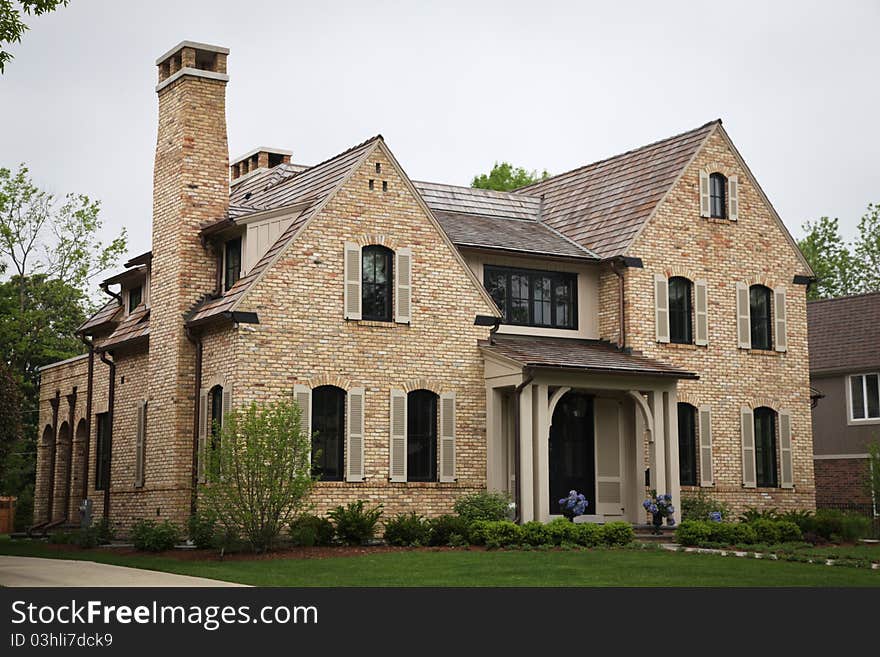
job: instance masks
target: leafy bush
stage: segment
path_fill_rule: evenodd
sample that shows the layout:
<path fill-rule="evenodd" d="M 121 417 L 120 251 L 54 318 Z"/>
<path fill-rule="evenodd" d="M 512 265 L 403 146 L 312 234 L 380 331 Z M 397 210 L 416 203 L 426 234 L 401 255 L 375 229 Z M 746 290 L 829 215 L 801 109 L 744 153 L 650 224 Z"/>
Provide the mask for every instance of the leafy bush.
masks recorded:
<path fill-rule="evenodd" d="M 96 532 L 99 544 L 107 544 L 113 541 L 115 537 L 110 523 L 109 518 L 103 517 L 93 526 Z"/>
<path fill-rule="evenodd" d="M 516 545 L 522 542 L 522 527 L 509 520 L 501 520 L 499 521 L 488 521 L 485 528 L 485 544 L 489 549 L 506 547 L 512 545 Z"/>
<path fill-rule="evenodd" d="M 188 523 L 188 530 L 189 538 L 197 548 L 204 549 L 209 549 L 216 546 L 216 517 L 210 512 L 199 511 L 190 516 Z"/>
<path fill-rule="evenodd" d="M 567 543 L 574 543 L 574 528 L 575 524 L 570 520 L 563 518 L 558 518 L 548 523 L 545 527 L 550 539 L 550 543 L 558 546 Z"/>
<path fill-rule="evenodd" d="M 781 532 L 776 521 L 764 518 L 760 518 L 749 523 L 756 533 L 758 543 L 775 544 L 780 542 Z"/>
<path fill-rule="evenodd" d="M 338 506 L 328 513 L 329 517 L 334 521 L 336 534 L 340 541 L 347 545 L 360 545 L 374 538 L 377 524 L 383 512 L 381 504 L 369 509 L 365 509 L 365 500 L 359 500 L 344 506 Z"/>
<path fill-rule="evenodd" d="M 803 536 L 800 528 L 796 523 L 786 520 L 781 520 L 776 523 L 780 535 L 779 540 L 780 543 L 785 543 L 798 542 L 802 541 Z"/>
<path fill-rule="evenodd" d="M 294 519 L 291 523 L 288 530 L 291 542 L 295 546 L 307 547 L 320 546 L 327 546 L 332 544 L 335 531 L 332 523 L 328 519 L 314 515 L 305 514 Z"/>
<path fill-rule="evenodd" d="M 467 537 L 470 543 L 474 545 L 485 545 L 487 540 L 487 536 L 490 525 L 495 521 L 478 520 L 469 523 Z"/>
<path fill-rule="evenodd" d="M 792 521 L 796 522 L 805 536 L 814 536 L 828 541 L 835 540 L 853 541 L 868 536 L 871 531 L 871 522 L 869 518 L 858 513 L 850 512 L 849 513 L 834 509 L 819 509 L 815 513 L 791 518 Z"/>
<path fill-rule="evenodd" d="M 469 536 L 469 524 L 465 519 L 455 515 L 447 514 L 435 518 L 428 521 L 429 527 L 429 545 L 436 546 L 459 545 L 467 545 Z"/>
<path fill-rule="evenodd" d="M 775 508 L 761 510 L 755 507 L 746 507 L 746 508 L 739 518 L 740 522 L 749 523 L 759 520 L 779 520 L 780 516 L 778 512 Z"/>
<path fill-rule="evenodd" d="M 705 491 L 701 490 L 695 495 L 682 495 L 680 504 L 681 516 L 681 520 L 709 520 L 712 513 L 720 513 L 722 520 L 731 520 L 733 516 L 728 505 L 712 498 Z"/>
<path fill-rule="evenodd" d="M 683 520 L 678 526 L 675 532 L 675 537 L 677 542 L 682 545 L 689 546 L 700 546 L 712 541 L 713 533 L 713 524 L 721 525 L 722 523 L 710 523 L 704 520 Z"/>
<path fill-rule="evenodd" d="M 154 521 L 141 519 L 133 526 L 130 537 L 137 550 L 157 552 L 173 548 L 180 540 L 180 531 L 174 524 L 167 520 L 158 523 Z"/>
<path fill-rule="evenodd" d="M 384 538 L 390 545 L 399 546 L 419 546 L 428 544 L 430 533 L 430 527 L 422 516 L 418 515 L 414 512 L 406 514 L 400 514 L 385 524 Z"/>
<path fill-rule="evenodd" d="M 633 528 L 631 524 L 623 521 L 614 521 L 601 526 L 601 536 L 604 543 L 610 546 L 623 546 L 627 545 L 633 541 L 635 537 Z"/>
<path fill-rule="evenodd" d="M 603 531 L 602 526 L 591 523 L 578 523 L 573 525 L 571 536 L 572 541 L 578 545 L 589 547 L 593 547 L 599 545 L 603 542 Z"/>
<path fill-rule="evenodd" d="M 480 520 L 491 521 L 507 520 L 509 516 L 509 506 L 510 502 L 508 496 L 502 493 L 485 491 L 466 495 L 455 501 L 454 509 L 457 514 L 469 522 Z"/>
<path fill-rule="evenodd" d="M 534 546 L 548 545 L 552 543 L 551 535 L 548 530 L 548 526 L 538 521 L 530 521 L 525 523 L 521 526 L 522 542 L 527 545 Z"/>
<path fill-rule="evenodd" d="M 69 531 L 63 531 L 59 532 L 55 532 L 50 535 L 48 539 L 48 543 L 53 544 L 66 545 L 70 545 L 74 544 L 74 539 L 73 532 Z"/>

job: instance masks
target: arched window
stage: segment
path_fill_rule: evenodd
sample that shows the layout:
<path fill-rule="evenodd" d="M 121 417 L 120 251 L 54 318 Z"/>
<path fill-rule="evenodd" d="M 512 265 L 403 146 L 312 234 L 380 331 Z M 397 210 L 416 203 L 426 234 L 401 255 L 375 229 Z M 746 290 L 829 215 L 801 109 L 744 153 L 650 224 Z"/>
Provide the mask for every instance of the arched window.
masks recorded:
<path fill-rule="evenodd" d="M 362 248 L 362 319 L 377 321 L 392 321 L 393 252 L 384 246 L 376 245 L 371 245 Z"/>
<path fill-rule="evenodd" d="M 212 450 L 218 449 L 220 444 L 220 437 L 223 421 L 223 389 L 221 385 L 216 385 L 209 391 L 210 407 L 210 417 L 211 421 L 210 432 L 211 437 L 210 446 Z"/>
<path fill-rule="evenodd" d="M 680 484 L 688 486 L 698 486 L 697 471 L 697 409 L 690 404 L 681 402 L 677 404 L 678 416 L 678 436 L 679 450 Z"/>
<path fill-rule="evenodd" d="M 723 174 L 715 172 L 710 175 L 710 216 L 714 218 L 726 218 L 726 187 L 727 179 Z"/>
<path fill-rule="evenodd" d="M 754 410 L 754 430 L 756 474 L 756 483 L 758 487 L 778 487 L 777 467 L 776 412 L 768 407 L 759 407 Z"/>
<path fill-rule="evenodd" d="M 683 277 L 671 277 L 668 283 L 669 307 L 670 341 L 676 343 L 689 344 L 693 342 L 692 286 L 691 281 Z"/>
<path fill-rule="evenodd" d="M 433 392 L 426 390 L 416 390 L 408 393 L 407 398 L 407 481 L 437 481 L 437 404 L 438 396 Z"/>
<path fill-rule="evenodd" d="M 311 464 L 313 477 L 326 481 L 344 481 L 344 452 L 345 412 L 346 392 L 338 387 L 327 385 L 312 389 L 312 449 Z"/>
<path fill-rule="evenodd" d="M 749 288 L 751 332 L 751 348 L 769 350 L 773 348 L 771 316 L 772 290 L 762 285 L 754 285 Z"/>

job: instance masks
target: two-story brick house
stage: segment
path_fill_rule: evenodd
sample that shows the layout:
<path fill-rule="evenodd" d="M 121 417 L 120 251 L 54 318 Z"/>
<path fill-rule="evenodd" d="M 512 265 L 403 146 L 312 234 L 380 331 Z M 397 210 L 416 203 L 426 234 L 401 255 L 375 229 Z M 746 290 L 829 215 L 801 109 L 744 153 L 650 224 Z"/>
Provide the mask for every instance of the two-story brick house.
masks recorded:
<path fill-rule="evenodd" d="M 36 523 L 64 522 L 84 497 L 122 529 L 137 517 L 167 517 L 182 523 L 194 508 L 204 452 L 212 446 L 211 428 L 230 408 L 293 393 L 303 409 L 316 454 L 314 502 L 319 510 L 357 498 L 382 502 L 389 514 L 411 509 L 431 515 L 449 511 L 456 496 L 487 488 L 510 493 L 522 521 L 556 514 L 556 498 L 574 488 L 587 494 L 593 516 L 639 521 L 646 487 L 674 495 L 702 487 L 736 507 L 814 508 L 805 307 L 809 267 L 718 121 L 507 194 L 410 180 L 380 135 L 311 167 L 292 164 L 289 151 L 261 147 L 229 163 L 225 128 L 226 49 L 185 41 L 158 59 L 159 126 L 154 177 L 153 248 L 103 284 L 113 298 L 80 328 L 90 354 L 47 367 L 42 372 Z"/>

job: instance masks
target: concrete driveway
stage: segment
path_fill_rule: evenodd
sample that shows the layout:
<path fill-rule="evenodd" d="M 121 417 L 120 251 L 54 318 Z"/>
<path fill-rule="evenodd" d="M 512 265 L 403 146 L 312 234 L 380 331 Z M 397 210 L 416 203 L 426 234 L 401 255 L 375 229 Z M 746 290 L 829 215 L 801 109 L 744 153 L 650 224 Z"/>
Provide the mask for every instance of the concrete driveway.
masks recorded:
<path fill-rule="evenodd" d="M 84 561 L 10 556 L 0 556 L 0 586 L 7 587 L 238 587 L 244 585 L 203 578 Z"/>

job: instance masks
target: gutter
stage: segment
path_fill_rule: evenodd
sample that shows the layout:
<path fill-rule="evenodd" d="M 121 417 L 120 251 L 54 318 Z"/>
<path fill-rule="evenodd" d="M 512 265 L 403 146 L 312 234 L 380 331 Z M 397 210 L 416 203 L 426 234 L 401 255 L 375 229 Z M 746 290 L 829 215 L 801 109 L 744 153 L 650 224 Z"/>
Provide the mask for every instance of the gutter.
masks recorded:
<path fill-rule="evenodd" d="M 107 358 L 107 352 L 102 351 L 100 354 L 101 361 L 109 366 L 108 409 L 108 422 L 109 426 L 107 439 L 108 445 L 107 474 L 104 491 L 102 516 L 109 521 L 110 503 L 110 494 L 112 475 L 112 459 L 114 406 L 115 398 L 115 384 L 116 366 L 115 361 Z M 100 457 L 96 454 L 96 460 Z"/>
<path fill-rule="evenodd" d="M 529 369 L 525 368 L 522 373 L 527 377 L 514 389 L 514 398 L 516 405 L 516 410 L 514 414 L 515 471 L 514 476 L 516 484 L 514 495 L 515 513 L 514 522 L 519 523 L 521 516 L 521 509 L 520 505 L 521 499 L 521 480 L 520 476 L 521 470 L 521 449 L 520 445 L 521 423 L 521 396 L 522 390 L 534 380 L 534 377 Z"/>

